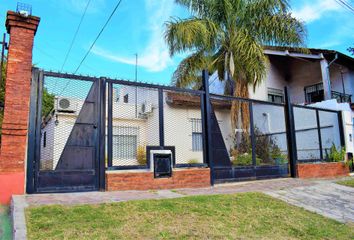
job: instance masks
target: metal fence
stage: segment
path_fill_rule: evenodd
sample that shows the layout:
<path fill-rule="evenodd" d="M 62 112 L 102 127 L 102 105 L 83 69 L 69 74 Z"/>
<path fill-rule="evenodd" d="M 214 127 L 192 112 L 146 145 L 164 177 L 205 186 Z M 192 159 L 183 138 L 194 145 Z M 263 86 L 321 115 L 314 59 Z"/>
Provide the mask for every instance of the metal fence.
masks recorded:
<path fill-rule="evenodd" d="M 50 185 L 57 181 L 54 185 L 62 186 L 66 180 L 69 188 L 72 184 L 71 180 L 76 179 L 81 188 L 84 181 L 89 182 L 95 189 L 103 183 L 105 170 L 138 169 L 150 169 L 149 154 L 150 149 L 170 149 L 173 154 L 173 163 L 175 168 L 192 167 L 211 167 L 212 182 L 227 180 L 235 180 L 276 177 L 286 177 L 291 172 L 294 177 L 296 160 L 304 162 L 329 160 L 334 147 L 339 150 L 344 144 L 340 112 L 290 104 L 286 94 L 286 104 L 247 99 L 209 93 L 209 87 L 204 87 L 200 90 L 194 90 L 114 79 L 88 77 L 35 70 L 35 79 L 38 79 L 37 95 L 32 96 L 31 117 L 36 123 L 30 123 L 31 128 L 30 143 L 34 148 L 34 156 L 29 151 L 29 158 L 34 161 L 33 172 L 29 172 L 29 179 L 34 178 L 37 185 L 46 188 L 45 181 Z M 207 72 L 203 73 L 203 86 L 209 86 Z"/>
<path fill-rule="evenodd" d="M 341 152 L 343 149 L 344 140 L 341 116 L 341 112 L 324 109 L 314 108 L 303 106 L 294 105 L 293 107 L 295 127 L 296 138 L 297 160 L 300 162 L 309 162 L 330 161 L 334 161 L 331 158 L 334 152 Z"/>

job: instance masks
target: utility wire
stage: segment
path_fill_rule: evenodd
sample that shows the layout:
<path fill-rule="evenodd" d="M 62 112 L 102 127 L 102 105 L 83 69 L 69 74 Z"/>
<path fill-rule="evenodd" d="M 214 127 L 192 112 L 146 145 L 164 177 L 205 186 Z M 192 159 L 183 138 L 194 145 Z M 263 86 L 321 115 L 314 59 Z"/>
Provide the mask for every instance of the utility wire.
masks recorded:
<path fill-rule="evenodd" d="M 122 1 L 123 0 L 119 0 L 109 17 L 103 26 L 93 42 L 88 50 L 82 59 L 78 66 L 74 72 L 75 75 L 80 68 L 83 63 L 91 51 L 95 44 L 99 38 L 110 21 L 113 16 L 120 5 Z M 68 86 L 71 80 L 70 78 L 69 80 L 62 90 L 59 95 L 61 95 Z"/>
<path fill-rule="evenodd" d="M 349 4 L 351 3 L 349 3 L 345 0 L 335 0 L 336 2 L 344 8 L 350 11 L 354 14 L 354 7 Z"/>
<path fill-rule="evenodd" d="M 89 49 L 85 55 L 76 69 L 74 73 L 74 74 L 78 71 L 82 64 L 85 60 L 91 51 L 95 44 L 99 38 L 110 21 L 116 11 L 120 5 L 122 1 L 123 0 L 119 0 L 119 1 L 113 10 L 111 14 L 107 20 L 97 36 L 94 41 L 91 45 Z"/>
<path fill-rule="evenodd" d="M 61 70 L 62 72 L 63 70 L 63 69 L 66 63 L 73 46 L 79 31 L 84 18 L 86 14 L 88 8 L 90 4 L 91 0 L 88 0 L 86 6 L 82 15 L 78 26 L 72 40 L 69 48 L 66 54 L 65 59 L 62 65 Z"/>

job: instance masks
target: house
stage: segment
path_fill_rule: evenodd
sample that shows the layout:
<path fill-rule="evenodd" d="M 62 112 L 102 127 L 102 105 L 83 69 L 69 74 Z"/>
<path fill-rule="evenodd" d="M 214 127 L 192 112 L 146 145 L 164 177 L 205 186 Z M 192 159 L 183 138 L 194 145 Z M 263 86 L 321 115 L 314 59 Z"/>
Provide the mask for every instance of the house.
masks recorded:
<path fill-rule="evenodd" d="M 250 88 L 250 98 L 258 100 L 280 103 L 284 103 L 284 86 L 289 88 L 292 103 L 303 105 L 322 101 L 328 99 L 335 99 L 335 102 L 346 104 L 349 108 L 353 97 L 354 81 L 354 59 L 335 51 L 311 49 L 309 53 L 300 53 L 279 48 L 274 48 L 265 50 L 269 60 L 269 67 L 266 79 L 254 90 Z M 112 166 L 118 169 L 127 169 L 145 165 L 146 146 L 157 146 L 159 142 L 159 106 L 157 89 L 153 89 L 113 84 L 112 119 L 113 134 L 112 145 Z M 166 146 L 175 146 L 176 164 L 180 165 L 203 164 L 203 143 L 200 101 L 200 96 L 195 96 L 185 93 L 181 94 L 165 91 L 163 97 L 164 133 Z M 299 160 L 324 159 L 333 144 L 337 147 L 341 146 L 340 126 L 337 114 L 329 112 L 319 112 L 320 123 L 321 139 L 319 139 L 316 112 L 306 109 L 294 108 L 296 136 L 297 140 L 297 154 Z M 70 97 L 56 97 L 54 111 L 50 118 L 46 122 L 42 130 L 42 136 L 41 165 L 43 169 L 54 170 L 85 99 L 74 94 Z M 259 134 L 266 135 L 272 139 L 283 155 L 287 155 L 287 145 L 284 107 L 259 103 L 252 103 L 254 124 Z M 233 159 L 232 152 L 236 142 L 242 141 L 239 135 L 247 129 L 232 129 L 230 113 L 231 104 L 221 103 L 214 99 L 213 104 L 215 112 L 230 159 Z M 346 147 L 348 154 L 353 152 L 352 140 L 353 132 L 352 115 L 347 119 L 349 123 L 345 129 L 347 137 Z M 212 92 L 217 93 L 223 92 L 223 84 L 218 81 L 213 80 L 210 87 Z M 318 146 L 321 140 L 323 154 L 319 152 Z"/>

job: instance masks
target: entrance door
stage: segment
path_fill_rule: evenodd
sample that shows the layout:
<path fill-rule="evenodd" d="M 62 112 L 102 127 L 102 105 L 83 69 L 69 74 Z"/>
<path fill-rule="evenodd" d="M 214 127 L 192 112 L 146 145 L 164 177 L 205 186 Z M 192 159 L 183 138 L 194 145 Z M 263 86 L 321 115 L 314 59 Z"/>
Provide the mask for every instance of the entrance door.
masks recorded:
<path fill-rule="evenodd" d="M 100 186 L 100 163 L 104 162 L 104 152 L 102 157 L 100 145 L 104 145 L 104 124 L 101 120 L 104 115 L 102 100 L 102 85 L 100 79 L 88 78 L 80 76 L 76 76 L 42 72 L 39 76 L 36 118 L 35 137 L 34 170 L 33 178 L 34 192 L 57 192 L 80 191 L 89 191 L 98 190 Z"/>

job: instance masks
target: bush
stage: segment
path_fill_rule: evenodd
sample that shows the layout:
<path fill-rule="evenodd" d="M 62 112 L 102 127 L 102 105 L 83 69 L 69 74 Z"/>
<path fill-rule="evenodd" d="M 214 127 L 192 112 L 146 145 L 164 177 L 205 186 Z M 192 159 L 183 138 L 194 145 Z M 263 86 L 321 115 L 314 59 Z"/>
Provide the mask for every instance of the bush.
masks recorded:
<path fill-rule="evenodd" d="M 146 153 L 146 149 L 145 146 L 138 146 L 137 151 L 137 160 L 140 166 L 141 165 L 146 165 L 147 163 Z"/>
<path fill-rule="evenodd" d="M 239 155 L 235 156 L 233 161 L 232 162 L 233 165 L 236 166 L 248 166 L 252 165 L 252 154 L 250 153 L 246 153 Z M 256 158 L 256 164 L 259 165 L 261 161 L 261 159 L 260 158 Z"/>
<path fill-rule="evenodd" d="M 338 151 L 334 143 L 333 142 L 328 155 L 327 150 L 326 151 L 326 160 L 329 162 L 338 162 L 345 161 L 345 156 L 346 152 L 344 147 L 340 148 L 339 149 Z"/>

